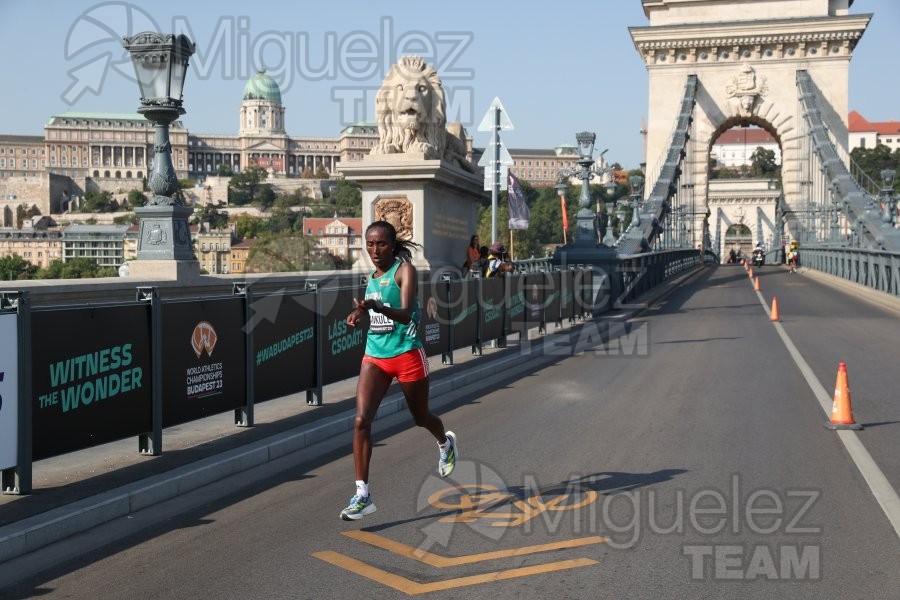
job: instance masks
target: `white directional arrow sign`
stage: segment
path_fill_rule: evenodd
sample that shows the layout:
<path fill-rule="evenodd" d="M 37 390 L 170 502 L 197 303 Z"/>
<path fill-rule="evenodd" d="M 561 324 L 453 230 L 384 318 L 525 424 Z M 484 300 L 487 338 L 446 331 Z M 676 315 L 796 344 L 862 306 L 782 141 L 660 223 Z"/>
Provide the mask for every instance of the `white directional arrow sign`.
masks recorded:
<path fill-rule="evenodd" d="M 508 166 L 501 164 L 498 169 L 499 173 L 499 190 L 507 190 L 508 186 L 507 182 L 508 178 Z M 486 169 L 484 179 L 484 191 L 492 191 L 494 187 L 494 182 L 493 171 Z"/>
<path fill-rule="evenodd" d="M 495 113 L 499 110 L 499 129 L 508 130 L 515 129 L 509 118 L 499 98 L 495 97 L 477 129 L 480 132 L 493 132 L 498 125 Z"/>
<path fill-rule="evenodd" d="M 478 166 L 488 168 L 494 161 L 494 145 L 493 141 L 485 150 L 478 162 Z M 499 144 L 500 149 L 499 164 L 508 166 L 513 164 L 513 160 L 502 141 Z"/>
<path fill-rule="evenodd" d="M 499 190 L 507 190 L 507 178 L 509 166 L 513 164 L 511 156 L 502 141 L 499 142 L 499 163 L 494 166 L 494 144 L 493 142 L 486 148 L 477 165 L 484 168 L 484 191 L 490 191 L 493 189 L 494 181 L 494 173 L 499 171 Z"/>

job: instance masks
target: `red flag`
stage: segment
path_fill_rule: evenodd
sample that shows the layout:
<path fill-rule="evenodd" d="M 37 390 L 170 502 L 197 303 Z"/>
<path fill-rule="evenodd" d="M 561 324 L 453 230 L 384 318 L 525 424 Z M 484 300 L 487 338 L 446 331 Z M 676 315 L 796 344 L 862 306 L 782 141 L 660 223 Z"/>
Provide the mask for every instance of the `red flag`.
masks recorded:
<path fill-rule="evenodd" d="M 568 227 L 568 219 L 567 212 L 566 203 L 564 195 L 560 195 L 561 203 L 562 220 L 563 226 L 564 231 L 567 231 Z"/>

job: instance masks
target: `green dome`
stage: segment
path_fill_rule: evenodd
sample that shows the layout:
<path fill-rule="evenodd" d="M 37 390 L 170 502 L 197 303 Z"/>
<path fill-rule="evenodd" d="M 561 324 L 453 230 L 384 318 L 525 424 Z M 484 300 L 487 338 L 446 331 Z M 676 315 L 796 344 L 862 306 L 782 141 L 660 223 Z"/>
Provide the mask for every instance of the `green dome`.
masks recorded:
<path fill-rule="evenodd" d="M 265 72 L 265 70 L 260 70 L 253 76 L 248 81 L 244 89 L 243 100 L 259 99 L 273 102 L 281 104 L 281 93 L 278 84 L 269 76 Z"/>

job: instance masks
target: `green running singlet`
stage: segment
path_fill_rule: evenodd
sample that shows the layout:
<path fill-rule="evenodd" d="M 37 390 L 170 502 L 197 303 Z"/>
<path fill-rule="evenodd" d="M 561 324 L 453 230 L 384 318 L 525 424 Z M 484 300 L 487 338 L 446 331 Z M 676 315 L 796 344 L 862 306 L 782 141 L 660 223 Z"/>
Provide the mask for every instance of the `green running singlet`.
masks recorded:
<path fill-rule="evenodd" d="M 418 327 L 420 316 L 418 297 L 414 297 L 411 321 L 406 325 L 396 322 L 383 314 L 369 310 L 370 326 L 366 343 L 365 353 L 375 358 L 390 358 L 423 346 L 418 336 Z M 380 277 L 375 277 L 373 272 L 370 276 L 366 289 L 365 298 L 379 300 L 386 306 L 398 308 L 402 306 L 401 290 L 395 279 L 396 272 L 402 261 L 398 258 L 392 267 Z"/>

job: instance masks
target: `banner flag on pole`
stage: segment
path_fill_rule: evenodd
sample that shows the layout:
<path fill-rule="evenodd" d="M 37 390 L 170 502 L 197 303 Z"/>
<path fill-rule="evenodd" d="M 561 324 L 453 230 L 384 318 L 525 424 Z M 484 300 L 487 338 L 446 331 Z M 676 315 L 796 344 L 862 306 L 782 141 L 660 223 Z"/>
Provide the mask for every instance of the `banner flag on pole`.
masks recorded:
<path fill-rule="evenodd" d="M 561 205 L 562 222 L 564 231 L 567 231 L 568 227 L 568 220 L 566 203 L 564 195 L 560 195 Z"/>
<path fill-rule="evenodd" d="M 522 229 L 527 229 L 529 225 L 530 215 L 530 210 L 526 203 L 524 194 L 517 178 L 512 172 L 508 172 L 508 189 L 507 189 L 509 205 L 509 230 Z"/>

